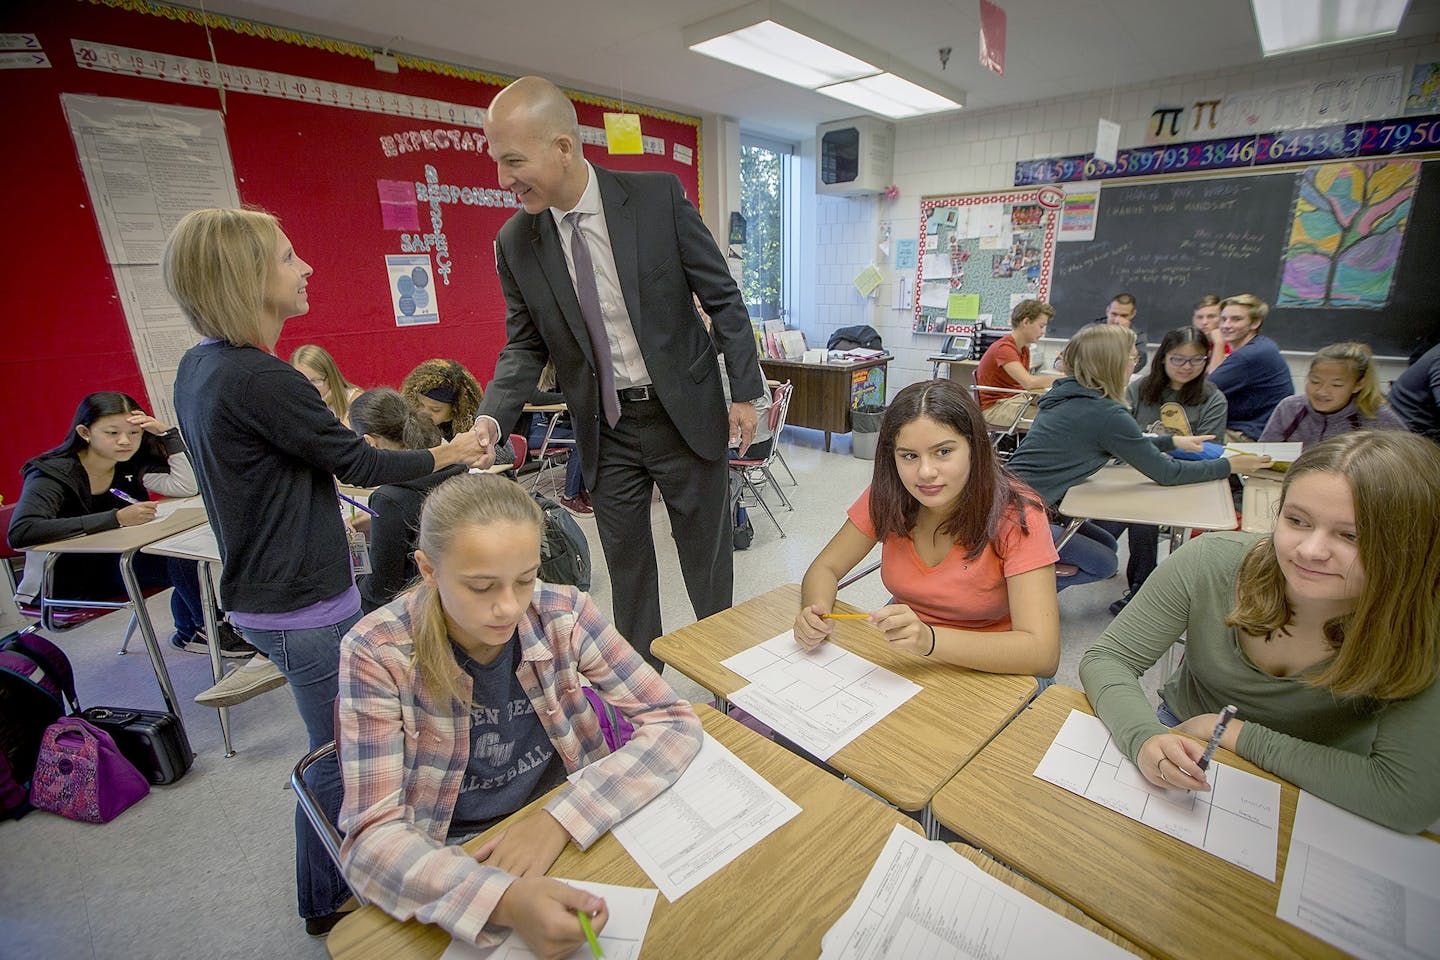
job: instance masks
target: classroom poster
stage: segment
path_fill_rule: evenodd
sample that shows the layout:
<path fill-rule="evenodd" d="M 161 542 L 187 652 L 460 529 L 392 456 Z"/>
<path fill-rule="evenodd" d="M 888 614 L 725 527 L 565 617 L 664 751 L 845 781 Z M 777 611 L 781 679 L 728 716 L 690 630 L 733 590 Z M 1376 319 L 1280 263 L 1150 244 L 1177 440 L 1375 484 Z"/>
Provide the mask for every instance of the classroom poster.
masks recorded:
<path fill-rule="evenodd" d="M 1048 292 L 1063 193 L 1052 187 L 922 199 L 920 218 L 925 227 L 919 236 L 913 330 L 918 333 L 945 334 L 958 322 L 972 321 L 982 314 L 1008 318 L 1014 297 L 1044 299 Z"/>
<path fill-rule="evenodd" d="M 862 406 L 883 406 L 885 402 L 886 368 L 883 364 L 852 372 L 851 409 L 857 409 Z"/>
<path fill-rule="evenodd" d="M 1061 208 L 1057 241 L 1090 241 L 1094 239 L 1099 210 L 1101 186 L 1099 182 L 1079 182 L 1064 185 L 1065 196 Z"/>
<path fill-rule="evenodd" d="M 388 276 L 388 282 L 396 326 L 404 327 L 439 323 L 437 292 L 434 287 L 434 277 L 429 254 L 412 255 L 386 255 L 385 259 Z"/>

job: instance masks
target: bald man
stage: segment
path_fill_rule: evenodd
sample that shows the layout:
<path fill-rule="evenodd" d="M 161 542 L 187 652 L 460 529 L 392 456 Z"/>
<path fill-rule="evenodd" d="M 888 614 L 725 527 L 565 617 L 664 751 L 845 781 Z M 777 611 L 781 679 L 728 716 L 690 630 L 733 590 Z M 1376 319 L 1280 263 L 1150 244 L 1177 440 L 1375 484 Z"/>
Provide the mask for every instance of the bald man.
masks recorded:
<path fill-rule="evenodd" d="M 610 172 L 585 161 L 574 107 L 555 85 L 538 77 L 523 77 L 499 92 L 489 107 L 485 130 L 501 187 L 514 192 L 523 207 L 500 229 L 496 241 L 497 270 L 507 305 L 507 340 L 480 408 L 482 428 L 498 441 L 500 424 L 515 423 L 548 357 L 554 359 L 558 382 L 573 419 L 578 449 L 611 579 L 615 624 L 625 638 L 658 670 L 662 664 L 650 654 L 651 641 L 662 633 L 657 565 L 650 518 L 652 488 L 658 484 L 669 515 L 685 584 L 697 619 L 730 607 L 733 576 L 727 457 L 728 446 L 748 447 L 756 426 L 754 401 L 765 391 L 747 310 L 718 247 L 672 174 Z M 732 405 L 726 403 L 716 349 L 725 355 Z M 692 292 L 711 317 L 714 337 L 707 333 L 692 303 Z"/>

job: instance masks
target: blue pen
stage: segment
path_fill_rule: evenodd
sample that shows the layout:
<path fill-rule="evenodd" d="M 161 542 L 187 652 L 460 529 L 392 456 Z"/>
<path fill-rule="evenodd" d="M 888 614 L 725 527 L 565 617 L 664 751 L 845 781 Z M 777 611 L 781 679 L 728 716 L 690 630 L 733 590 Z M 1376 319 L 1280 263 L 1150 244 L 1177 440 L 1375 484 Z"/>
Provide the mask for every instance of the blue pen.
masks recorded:
<path fill-rule="evenodd" d="M 366 505 L 340 492 L 338 495 L 340 499 L 363 511 L 372 517 L 378 517 L 378 513 L 370 508 Z"/>
<path fill-rule="evenodd" d="M 140 501 L 117 488 L 113 487 L 109 489 L 110 494 L 130 504 L 138 504 Z"/>
<path fill-rule="evenodd" d="M 1238 709 L 1233 705 L 1228 705 L 1221 710 L 1213 734 L 1201 759 L 1197 761 L 1197 765 L 1202 771 L 1206 770 L 1211 759 L 1219 745 L 1228 724 L 1238 713 Z"/>

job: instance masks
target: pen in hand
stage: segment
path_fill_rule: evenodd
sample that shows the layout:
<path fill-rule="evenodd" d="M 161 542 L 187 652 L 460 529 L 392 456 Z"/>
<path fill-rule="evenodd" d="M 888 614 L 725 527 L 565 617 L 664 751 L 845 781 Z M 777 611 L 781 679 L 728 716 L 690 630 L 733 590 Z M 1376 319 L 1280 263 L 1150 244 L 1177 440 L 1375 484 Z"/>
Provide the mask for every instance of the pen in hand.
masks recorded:
<path fill-rule="evenodd" d="M 116 487 L 112 487 L 108 492 L 112 495 L 121 500 L 132 505 L 140 503 L 140 501 Z"/>
<path fill-rule="evenodd" d="M 1238 709 L 1233 705 L 1228 705 L 1220 712 L 1215 729 L 1202 757 L 1197 762 L 1197 766 L 1203 771 L 1207 769 L 1212 757 L 1219 745 L 1225 730 L 1229 723 L 1238 713 Z"/>
<path fill-rule="evenodd" d="M 838 613 L 827 613 L 820 615 L 821 619 L 832 620 L 867 620 L 870 614 L 856 613 L 858 614 Z"/>
<path fill-rule="evenodd" d="M 604 955 L 588 915 L 582 910 L 577 910 L 576 913 L 593 955 L 598 960 L 603 960 Z"/>

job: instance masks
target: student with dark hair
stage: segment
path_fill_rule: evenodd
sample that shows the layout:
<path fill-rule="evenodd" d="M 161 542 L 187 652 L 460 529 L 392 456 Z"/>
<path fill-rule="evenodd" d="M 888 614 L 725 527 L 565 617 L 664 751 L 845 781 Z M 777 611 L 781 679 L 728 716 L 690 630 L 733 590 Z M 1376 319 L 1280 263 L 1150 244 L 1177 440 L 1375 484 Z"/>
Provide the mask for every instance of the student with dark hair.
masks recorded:
<path fill-rule="evenodd" d="M 1410 430 L 1440 443 L 1440 344 L 1436 344 L 1413 361 L 1394 383 L 1388 398 L 1394 409 Z"/>
<path fill-rule="evenodd" d="M 451 359 L 430 359 L 419 364 L 404 378 L 400 391 L 407 402 L 430 418 L 445 442 L 472 429 L 480 402 L 483 398 L 483 389 L 477 380 L 463 364 Z M 496 446 L 495 462 L 503 464 L 515 462 L 515 455 L 506 438 Z"/>
<path fill-rule="evenodd" d="M 420 477 L 379 486 L 370 494 L 369 505 L 376 515 L 370 521 L 370 573 L 355 577 L 363 612 L 368 613 L 391 601 L 419 575 L 413 556 L 422 507 L 428 494 L 443 481 L 466 471 L 464 464 L 455 464 Z M 360 393 L 350 404 L 350 426 L 370 445 L 382 450 L 424 450 L 441 443 L 439 431 L 429 417 L 409 405 L 401 394 L 391 388 L 377 388 Z"/>
<path fill-rule="evenodd" d="M 1142 432 L 1152 435 L 1185 436 L 1221 436 L 1225 428 L 1227 405 L 1224 394 L 1205 378 L 1210 342 L 1202 327 L 1192 326 L 1171 330 L 1162 339 L 1146 376 L 1130 382 L 1126 390 L 1126 403 Z M 1129 558 L 1126 572 L 1128 588 L 1125 594 L 1109 607 L 1113 614 L 1122 609 L 1154 569 L 1158 561 L 1158 526 L 1147 524 L 1101 524 L 1111 532 L 1126 530 L 1129 542 Z"/>
<path fill-rule="evenodd" d="M 848 519 L 807 570 L 802 583 L 802 605 L 794 624 L 794 636 L 804 646 L 814 646 L 831 634 L 831 622 L 821 617 L 832 609 L 839 580 L 881 542 L 881 578 L 895 601 L 870 613 L 869 619 L 896 648 L 974 670 L 1052 676 L 1059 662 L 1059 620 L 1054 571 L 1056 554 L 1040 499 L 996 459 L 981 412 L 967 390 L 948 379 L 912 384 L 898 393 L 881 420 L 872 483 L 849 509 Z"/>
<path fill-rule="evenodd" d="M 1123 752 L 1149 782 L 1164 789 L 1207 790 L 1211 782 L 1197 765 L 1223 706 L 1233 703 L 1240 710 L 1219 745 L 1320 798 L 1395 830 L 1415 833 L 1440 817 L 1440 765 L 1434 762 L 1434 733 L 1440 725 L 1440 590 L 1440 487 L 1418 479 L 1440 476 L 1440 449 L 1403 431 L 1354 431 L 1308 447 L 1286 472 L 1275 531 L 1266 537 L 1219 531 L 1190 542 L 1165 563 L 1080 661 L 1080 676 L 1089 700 Z M 1158 710 L 1147 698 L 1138 679 L 1183 637 L 1185 657 L 1163 686 Z"/>
<path fill-rule="evenodd" d="M 1131 331 L 1135 334 L 1135 356 L 1132 372 L 1137 373 L 1144 369 L 1146 359 L 1144 331 L 1134 327 L 1134 321 L 1138 313 L 1138 304 L 1134 294 L 1122 292 L 1113 296 L 1107 307 L 1106 315 L 1091 322 L 1098 325 L 1115 325 Z"/>
<path fill-rule="evenodd" d="M 1221 314 L 1220 297 L 1214 294 L 1206 294 L 1199 298 L 1192 308 L 1192 326 L 1207 336 L 1209 359 L 1206 372 L 1213 371 L 1231 351 L 1231 347 L 1220 333 L 1219 322 Z"/>
<path fill-rule="evenodd" d="M 7 533 L 11 547 L 15 549 L 153 521 L 158 505 L 149 500 L 151 492 L 164 496 L 193 496 L 198 490 L 180 431 L 145 413 L 135 399 L 121 392 L 92 392 L 80 401 L 64 443 L 28 461 L 21 470 L 25 481 Z M 203 610 L 195 562 L 141 554 L 134 557 L 134 569 L 142 588 L 173 586 L 171 608 L 175 628 L 169 642 L 177 649 L 204 653 Z M 53 596 L 66 599 L 108 600 L 126 592 L 113 554 L 71 554 L 56 557 L 53 572 Z M 256 651 L 222 621 L 219 640 L 224 657 L 249 657 Z"/>
<path fill-rule="evenodd" d="M 1209 375 L 1210 381 L 1225 394 L 1228 404 L 1227 438 L 1234 440 L 1254 440 L 1259 437 L 1276 405 L 1293 393 L 1293 382 L 1289 368 L 1274 341 L 1259 333 L 1269 310 L 1268 304 L 1251 294 L 1240 294 L 1223 300 L 1219 331 L 1232 351 Z"/>

